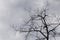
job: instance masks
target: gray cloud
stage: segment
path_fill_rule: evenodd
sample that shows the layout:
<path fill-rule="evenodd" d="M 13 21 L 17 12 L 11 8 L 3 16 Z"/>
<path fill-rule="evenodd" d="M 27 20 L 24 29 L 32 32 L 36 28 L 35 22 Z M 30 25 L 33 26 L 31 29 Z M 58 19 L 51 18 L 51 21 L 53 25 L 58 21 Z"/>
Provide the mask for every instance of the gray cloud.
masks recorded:
<path fill-rule="evenodd" d="M 45 6 L 46 0 L 45 1 L 43 0 L 0 0 L 0 40 L 23 40 L 24 37 L 23 34 L 15 31 L 10 27 L 10 25 L 15 24 L 20 24 L 20 25 L 24 23 L 24 19 L 25 20 L 29 19 L 29 12 L 28 11 L 23 8 L 25 8 L 29 9 L 30 7 L 33 11 L 34 10 L 38 8 L 41 8 Z M 60 12 L 59 9 L 60 11 L 59 6 L 60 8 L 60 2 L 56 0 L 57 1 L 52 0 L 54 1 L 50 0 L 49 3 L 50 1 L 50 8 L 53 10 L 50 10 L 50 12 L 54 10 L 54 13 L 58 13 L 57 16 Z M 57 10 L 58 10 L 58 11 L 57 12 Z"/>

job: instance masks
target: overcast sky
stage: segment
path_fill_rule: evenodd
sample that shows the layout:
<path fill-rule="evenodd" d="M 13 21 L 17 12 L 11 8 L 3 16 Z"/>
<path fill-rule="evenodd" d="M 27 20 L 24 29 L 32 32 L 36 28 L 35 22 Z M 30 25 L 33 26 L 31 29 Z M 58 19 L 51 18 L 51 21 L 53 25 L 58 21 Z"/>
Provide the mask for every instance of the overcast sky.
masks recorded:
<path fill-rule="evenodd" d="M 32 8 L 30 9 L 34 10 L 38 8 L 40 9 L 44 7 L 46 2 L 46 0 L 0 0 L 0 40 L 25 40 L 22 38 L 24 38 L 23 34 L 15 31 L 11 28 L 11 25 L 14 24 L 18 25 L 19 24 L 21 25 L 25 22 L 23 21 L 29 19 L 29 11 L 28 13 L 29 8 Z M 49 4 L 49 7 L 50 9 L 48 14 L 56 15 L 55 14 L 58 16 L 59 15 L 60 17 L 60 0 L 48 0 Z M 28 9 L 28 10 L 23 9 L 25 8 Z"/>

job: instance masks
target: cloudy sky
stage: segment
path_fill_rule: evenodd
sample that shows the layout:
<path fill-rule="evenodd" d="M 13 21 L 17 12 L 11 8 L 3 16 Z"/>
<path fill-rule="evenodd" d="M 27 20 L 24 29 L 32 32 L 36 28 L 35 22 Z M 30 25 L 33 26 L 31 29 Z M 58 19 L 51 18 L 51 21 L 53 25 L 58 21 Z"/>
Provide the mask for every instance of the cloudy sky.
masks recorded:
<path fill-rule="evenodd" d="M 44 7 L 46 2 L 46 0 L 0 0 L 0 40 L 25 40 L 22 38 L 24 38 L 23 34 L 17 31 L 17 32 L 11 28 L 12 23 L 13 24 L 17 24 L 15 25 L 19 24 L 21 25 L 25 22 L 23 21 L 29 19 L 29 15 L 32 15 L 30 14 L 29 13 L 28 11 L 30 7 L 32 10 L 36 10 L 38 7 L 40 9 Z M 60 16 L 60 0 L 48 0 L 49 4 L 49 8 L 50 8 L 48 15 L 49 14 Z M 27 10 L 24 9 L 25 7 L 26 9 Z M 58 37 L 58 39 L 59 39 L 59 38 Z"/>

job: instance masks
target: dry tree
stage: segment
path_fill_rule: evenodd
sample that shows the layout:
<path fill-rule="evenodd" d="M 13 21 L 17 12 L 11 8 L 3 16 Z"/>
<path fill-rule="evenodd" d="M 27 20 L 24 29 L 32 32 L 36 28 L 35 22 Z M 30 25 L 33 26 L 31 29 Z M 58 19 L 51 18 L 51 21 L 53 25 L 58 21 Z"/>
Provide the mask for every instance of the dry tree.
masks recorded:
<path fill-rule="evenodd" d="M 30 20 L 25 23 L 27 24 L 24 24 L 24 27 L 20 28 L 20 32 L 27 32 L 26 39 L 24 40 L 29 40 L 30 36 L 32 37 L 31 40 L 33 40 L 34 37 L 35 39 L 36 40 L 49 40 L 51 38 L 49 37 L 54 37 L 54 39 L 56 35 L 60 35 L 58 32 L 57 34 L 56 28 L 60 26 L 60 22 L 57 23 L 53 22 L 55 23 L 50 23 L 46 22 L 50 20 L 47 20 L 48 16 L 46 13 L 46 11 L 48 10 L 44 9 L 40 12 L 40 14 L 35 15 L 31 16 Z M 51 21 L 52 21 L 52 20 L 51 19 Z"/>
<path fill-rule="evenodd" d="M 24 25 L 20 26 L 15 26 L 19 28 L 18 30 L 16 29 L 14 30 L 22 32 L 27 33 L 25 37 L 25 40 L 50 40 L 50 37 L 54 37 L 54 40 L 56 36 L 60 35 L 60 32 L 59 34 L 56 30 L 58 29 L 56 28 L 60 26 L 60 22 L 53 22 L 53 24 L 51 19 L 51 23 L 48 18 L 49 18 L 49 14 L 48 16 L 47 11 L 48 9 L 47 8 L 43 8 L 40 12 L 39 9 L 36 13 L 36 15 L 34 15 L 30 16 L 30 18 L 27 22 L 26 21 Z"/>

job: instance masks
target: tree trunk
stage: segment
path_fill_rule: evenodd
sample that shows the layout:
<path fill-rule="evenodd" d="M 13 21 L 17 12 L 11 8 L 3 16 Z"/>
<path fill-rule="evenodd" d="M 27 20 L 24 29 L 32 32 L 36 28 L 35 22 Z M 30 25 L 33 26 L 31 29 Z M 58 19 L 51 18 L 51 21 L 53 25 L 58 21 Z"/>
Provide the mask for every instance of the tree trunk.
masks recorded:
<path fill-rule="evenodd" d="M 48 27 L 46 28 L 47 34 L 47 38 L 45 39 L 49 40 L 49 36 Z"/>

